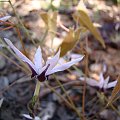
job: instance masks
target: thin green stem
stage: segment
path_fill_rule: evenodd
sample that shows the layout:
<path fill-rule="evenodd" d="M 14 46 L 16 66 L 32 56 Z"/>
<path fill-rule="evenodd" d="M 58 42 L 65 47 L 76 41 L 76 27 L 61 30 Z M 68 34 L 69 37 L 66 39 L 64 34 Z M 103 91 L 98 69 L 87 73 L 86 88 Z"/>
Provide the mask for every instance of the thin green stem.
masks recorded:
<path fill-rule="evenodd" d="M 16 12 L 16 11 L 13 6 L 11 0 L 8 0 L 8 1 L 14 12 L 14 13 L 18 20 L 21 25 L 21 26 L 25 32 L 27 37 L 30 38 L 30 39 L 35 46 L 36 46 L 36 45 L 35 41 L 31 38 L 28 31 L 23 24 L 20 19 L 17 13 Z"/>
<path fill-rule="evenodd" d="M 40 88 L 41 82 L 38 80 L 37 80 L 35 89 L 33 97 L 32 96 L 32 101 L 33 106 L 34 108 L 35 104 L 37 104 L 39 99 Z"/>
<path fill-rule="evenodd" d="M 15 26 L 15 28 L 18 34 L 18 36 L 20 40 L 24 53 L 28 58 L 27 53 L 25 49 L 24 44 L 22 39 L 21 34 L 17 26 Z"/>
<path fill-rule="evenodd" d="M 70 104 L 70 102 L 69 102 L 61 95 L 57 93 L 55 89 L 46 83 L 45 85 L 50 89 L 52 90 L 50 91 L 52 91 L 64 101 L 70 106 L 68 107 L 71 107 L 77 114 L 80 119 L 82 118 L 81 114 L 80 113 L 75 107 Z"/>
<path fill-rule="evenodd" d="M 10 61 L 10 62 L 14 64 L 23 71 L 28 74 L 27 70 L 23 67 L 22 67 L 14 61 L 7 56 L 3 53 L 0 51 L 0 55 L 4 57 Z"/>
<path fill-rule="evenodd" d="M 118 111 L 114 106 L 111 102 L 110 106 L 120 117 L 120 112 L 118 112 Z M 107 97 L 104 95 L 104 97 L 107 103 L 109 101 Z M 106 107 L 107 107 L 107 106 L 106 105 Z"/>
<path fill-rule="evenodd" d="M 25 63 L 21 61 L 21 59 L 10 49 L 9 48 L 3 41 L 0 37 L 0 41 L 5 47 L 5 49 L 6 47 L 8 51 L 18 60 L 19 60 L 19 61 L 24 68 L 26 69 L 26 74 L 28 70 L 29 72 L 30 70 L 29 69 Z"/>
<path fill-rule="evenodd" d="M 36 88 L 35 86 L 34 96 L 39 96 L 40 88 L 41 82 L 38 80 L 37 79 Z"/>
<path fill-rule="evenodd" d="M 35 89 L 34 94 L 31 100 L 29 101 L 28 106 L 29 113 L 33 116 L 35 115 L 35 112 L 38 107 L 39 99 L 40 88 L 41 82 L 37 80 Z"/>
<path fill-rule="evenodd" d="M 45 32 L 40 40 L 41 45 L 42 45 L 48 33 L 48 28 L 46 28 Z"/>
<path fill-rule="evenodd" d="M 13 28 L 13 26 L 11 26 L 1 29 L 0 30 L 1 31 L 3 31 Z"/>
<path fill-rule="evenodd" d="M 113 103 L 119 99 L 120 99 L 120 96 L 116 97 L 112 102 Z"/>
<path fill-rule="evenodd" d="M 75 107 L 75 106 L 72 100 L 68 94 L 67 93 L 64 87 L 61 83 L 56 77 L 54 74 L 54 76 L 57 82 L 65 94 L 65 95 L 68 99 L 71 104 L 71 105 Z"/>

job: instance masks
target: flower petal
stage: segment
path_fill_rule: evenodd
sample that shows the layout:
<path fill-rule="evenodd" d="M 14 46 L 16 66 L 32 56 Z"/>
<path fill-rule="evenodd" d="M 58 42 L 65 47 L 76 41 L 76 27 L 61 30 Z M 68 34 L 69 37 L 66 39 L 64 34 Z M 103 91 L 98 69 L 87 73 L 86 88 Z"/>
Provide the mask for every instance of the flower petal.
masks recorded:
<path fill-rule="evenodd" d="M 104 83 L 103 88 L 106 89 L 107 89 L 108 85 L 108 84 L 110 77 L 108 76 L 104 81 Z"/>
<path fill-rule="evenodd" d="M 69 55 L 69 58 L 73 60 L 74 59 L 80 58 L 82 55 L 83 57 L 83 55 L 75 53 L 73 53 Z"/>
<path fill-rule="evenodd" d="M 4 98 L 1 98 L 0 101 L 0 108 L 1 108 Z"/>
<path fill-rule="evenodd" d="M 6 21 L 12 16 L 6 15 L 8 16 L 5 16 L 1 18 L 0 19 L 2 21 Z"/>
<path fill-rule="evenodd" d="M 33 60 L 37 71 L 38 71 L 39 74 L 42 67 L 42 55 L 40 45 L 36 51 L 34 58 L 34 60 Z"/>
<path fill-rule="evenodd" d="M 42 120 L 37 116 L 36 115 L 33 119 L 30 115 L 26 114 L 22 114 L 22 116 L 30 120 Z"/>
<path fill-rule="evenodd" d="M 37 116 L 35 116 L 34 120 L 42 120 Z"/>
<path fill-rule="evenodd" d="M 73 65 L 74 64 L 75 64 L 83 59 L 84 56 L 81 56 L 80 58 L 73 60 L 71 60 L 71 61 L 58 66 L 56 66 L 51 70 L 46 73 L 46 75 L 49 75 L 59 71 L 63 71 L 67 69 Z"/>
<path fill-rule="evenodd" d="M 117 85 L 117 80 L 114 81 L 109 83 L 108 84 L 107 88 L 115 87 L 116 83 Z"/>
<path fill-rule="evenodd" d="M 87 81 L 85 82 L 89 85 L 92 86 L 96 87 L 94 86 L 99 87 L 99 81 L 95 80 L 91 78 L 86 78 L 86 80 L 85 79 L 85 77 L 80 77 L 79 79 L 82 81 Z"/>
<path fill-rule="evenodd" d="M 58 62 L 60 54 L 60 49 L 59 49 L 55 56 L 52 58 L 47 60 L 46 65 L 49 65 L 49 68 L 48 69 L 46 73 L 47 75 L 47 72 L 48 72 L 55 67 Z"/>
<path fill-rule="evenodd" d="M 5 38 L 4 39 L 6 42 L 12 49 L 20 59 L 28 64 L 37 72 L 35 66 L 32 62 L 33 61 L 31 61 L 21 52 L 17 49 L 9 39 Z"/>
<path fill-rule="evenodd" d="M 100 73 L 100 77 L 99 84 L 99 88 L 103 88 L 104 86 L 104 80 L 103 73 Z"/>
<path fill-rule="evenodd" d="M 33 119 L 30 115 L 26 114 L 23 114 L 21 115 L 28 119 L 32 119 L 31 120 Z"/>

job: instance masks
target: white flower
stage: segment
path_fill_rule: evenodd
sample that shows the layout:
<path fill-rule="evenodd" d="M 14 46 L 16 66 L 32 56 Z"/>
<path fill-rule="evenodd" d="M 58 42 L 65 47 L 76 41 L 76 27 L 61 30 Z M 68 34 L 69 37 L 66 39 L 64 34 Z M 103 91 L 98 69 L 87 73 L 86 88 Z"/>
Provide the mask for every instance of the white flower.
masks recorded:
<path fill-rule="evenodd" d="M 0 100 L 0 109 L 2 105 L 4 99 L 2 97 Z"/>
<path fill-rule="evenodd" d="M 42 82 L 43 81 L 51 74 L 55 73 L 59 71 L 64 71 L 64 70 L 69 68 L 70 67 L 74 64 L 82 60 L 84 56 L 82 56 L 79 58 L 73 60 L 69 62 L 57 65 L 59 62 L 60 52 L 60 48 L 58 51 L 55 56 L 50 59 L 47 60 L 44 66 L 42 62 L 43 61 L 42 56 L 40 45 L 36 51 L 35 55 L 34 56 L 33 62 L 29 59 L 15 47 L 9 39 L 4 38 L 6 42 L 16 54 L 21 60 L 27 63 L 30 68 L 32 72 L 32 73 L 31 77 L 35 77 L 34 76 L 38 78 L 38 80 Z"/>
<path fill-rule="evenodd" d="M 23 114 L 21 115 L 28 119 L 33 120 L 42 120 L 37 116 L 34 117 L 34 118 L 27 114 Z"/>
<path fill-rule="evenodd" d="M 6 21 L 12 16 L 6 15 L 8 16 L 1 17 L 0 20 L 2 21 Z"/>
<path fill-rule="evenodd" d="M 76 53 L 69 53 L 67 54 L 69 59 L 73 60 L 78 58 L 82 56 L 81 55 Z"/>
<path fill-rule="evenodd" d="M 110 78 L 109 76 L 105 79 L 104 80 L 103 73 L 100 73 L 100 77 L 99 78 L 101 79 L 97 80 L 90 78 L 86 78 L 86 83 L 91 86 L 98 87 L 101 89 L 105 89 L 103 90 L 108 89 L 114 87 L 115 87 L 115 86 L 117 82 L 117 80 L 116 80 L 112 82 L 108 83 Z M 80 80 L 85 81 L 85 77 L 80 77 Z"/>

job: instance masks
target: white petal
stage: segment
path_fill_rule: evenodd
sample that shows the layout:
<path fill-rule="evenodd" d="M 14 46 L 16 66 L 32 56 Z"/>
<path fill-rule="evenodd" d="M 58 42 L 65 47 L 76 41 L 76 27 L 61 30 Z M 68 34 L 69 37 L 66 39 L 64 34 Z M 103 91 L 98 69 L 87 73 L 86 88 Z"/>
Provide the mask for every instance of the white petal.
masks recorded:
<path fill-rule="evenodd" d="M 39 117 L 35 116 L 34 120 L 41 120 Z"/>
<path fill-rule="evenodd" d="M 70 55 L 71 59 L 76 59 L 82 57 L 83 55 L 78 54 L 74 53 Z"/>
<path fill-rule="evenodd" d="M 7 15 L 9 16 L 5 16 L 1 18 L 0 19 L 2 21 L 6 21 L 12 16 Z"/>
<path fill-rule="evenodd" d="M 117 80 L 114 81 L 109 83 L 108 84 L 107 88 L 115 87 L 116 83 L 117 85 Z"/>
<path fill-rule="evenodd" d="M 86 82 L 88 85 L 93 86 L 99 87 L 99 81 L 89 78 L 86 78 L 86 80 L 85 79 L 85 77 L 82 77 L 78 78 L 82 81 L 87 81 Z"/>
<path fill-rule="evenodd" d="M 58 62 L 60 54 L 60 49 L 59 49 L 55 56 L 52 58 L 47 60 L 46 65 L 49 65 L 50 63 L 50 65 L 46 73 L 47 76 L 47 72 L 48 72 L 55 67 Z"/>
<path fill-rule="evenodd" d="M 33 118 L 29 115 L 27 114 L 23 114 L 21 115 L 28 119 L 35 120 L 42 120 L 37 116 L 34 117 L 36 118 Z"/>
<path fill-rule="evenodd" d="M 109 76 L 104 80 L 104 84 L 103 88 L 106 89 L 107 89 L 108 85 L 108 84 L 110 77 Z"/>
<path fill-rule="evenodd" d="M 30 115 L 26 114 L 22 114 L 23 117 L 24 115 L 24 117 L 32 120 L 33 119 Z"/>
<path fill-rule="evenodd" d="M 18 50 L 9 39 L 5 38 L 4 39 L 6 42 L 12 49 L 21 60 L 27 63 L 37 72 L 35 66 L 32 62 L 32 61 L 28 59 L 25 55 Z"/>
<path fill-rule="evenodd" d="M 104 80 L 103 73 L 100 73 L 100 74 L 99 87 L 101 88 L 105 86 L 103 86 L 104 84 Z"/>
<path fill-rule="evenodd" d="M 37 50 L 36 51 L 34 58 L 34 62 L 36 69 L 38 72 L 39 74 L 42 67 L 42 54 L 40 46 L 39 46 Z"/>
<path fill-rule="evenodd" d="M 48 71 L 47 75 L 60 71 L 63 71 L 67 69 L 78 62 L 82 60 L 84 56 L 82 56 L 82 57 L 71 61 L 58 66 L 55 66 L 52 70 Z"/>
<path fill-rule="evenodd" d="M 0 109 L 2 105 L 4 99 L 2 97 L 0 100 Z"/>
<path fill-rule="evenodd" d="M 59 65 L 66 63 L 66 60 L 64 58 L 60 58 L 58 62 L 58 66 Z"/>

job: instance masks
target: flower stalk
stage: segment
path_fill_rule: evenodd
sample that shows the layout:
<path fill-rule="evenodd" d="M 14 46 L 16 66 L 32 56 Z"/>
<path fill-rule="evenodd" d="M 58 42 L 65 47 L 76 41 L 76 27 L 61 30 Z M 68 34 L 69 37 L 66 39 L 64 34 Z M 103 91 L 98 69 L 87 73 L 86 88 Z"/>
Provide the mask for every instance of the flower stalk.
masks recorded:
<path fill-rule="evenodd" d="M 71 105 L 75 107 L 75 106 L 71 98 L 66 91 L 64 87 L 61 83 L 56 77 L 54 74 L 54 76 L 57 82 L 61 88 L 63 92 L 64 92 L 69 101 Z"/>
<path fill-rule="evenodd" d="M 46 83 L 45 85 L 51 90 L 59 97 L 64 101 L 65 101 L 68 106 L 74 110 L 80 119 L 82 119 L 82 116 L 79 110 L 74 106 L 67 100 L 60 94 L 56 92 L 56 90 L 48 84 Z"/>
<path fill-rule="evenodd" d="M 31 117 L 35 117 L 35 112 L 38 106 L 39 100 L 40 87 L 41 83 L 39 80 L 37 80 L 35 89 L 34 94 L 31 100 L 29 101 L 28 106 L 29 113 Z"/>
<path fill-rule="evenodd" d="M 34 96 L 39 96 L 40 88 L 41 82 L 37 80 L 36 86 L 35 89 L 33 97 Z"/>
<path fill-rule="evenodd" d="M 17 14 L 15 8 L 14 8 L 12 3 L 11 0 L 6 1 L 9 2 L 10 5 L 13 10 L 13 11 L 15 15 L 18 20 L 19 24 L 20 22 L 20 27 L 23 28 L 24 31 L 27 37 L 31 39 L 29 40 L 31 40 L 34 45 L 36 46 L 36 44 L 34 40 L 33 41 L 32 37 L 30 37 L 30 35 L 28 31 L 25 27 L 21 20 L 20 19 L 19 15 Z M 17 27 L 18 27 L 18 26 L 17 25 Z"/>
<path fill-rule="evenodd" d="M 32 61 L 19 50 L 18 50 L 10 40 L 6 38 L 4 38 L 4 39 L 7 44 L 16 54 L 21 60 L 27 64 L 30 69 L 32 74 L 31 73 L 31 78 L 36 78 L 37 80 L 35 91 L 31 101 L 29 102 L 28 107 L 29 111 L 31 116 L 35 116 L 35 114 L 34 114 L 36 110 L 38 104 L 40 88 L 41 82 L 44 82 L 47 78 L 48 80 L 49 75 L 50 75 L 57 72 L 63 71 L 69 68 L 73 65 L 79 62 L 83 59 L 84 56 L 82 55 L 78 58 L 72 60 L 68 62 L 60 62 L 60 49 L 58 50 L 56 54 L 45 62 L 42 57 L 42 51 L 40 47 L 40 45 L 37 49 L 35 53 L 33 61 Z M 67 100 L 63 98 L 70 107 L 77 113 L 80 118 L 81 116 L 81 114 L 80 113 L 75 106 L 73 102 L 66 92 L 66 91 L 59 81 L 57 81 L 61 88 L 65 93 L 68 99 L 69 100 Z"/>

